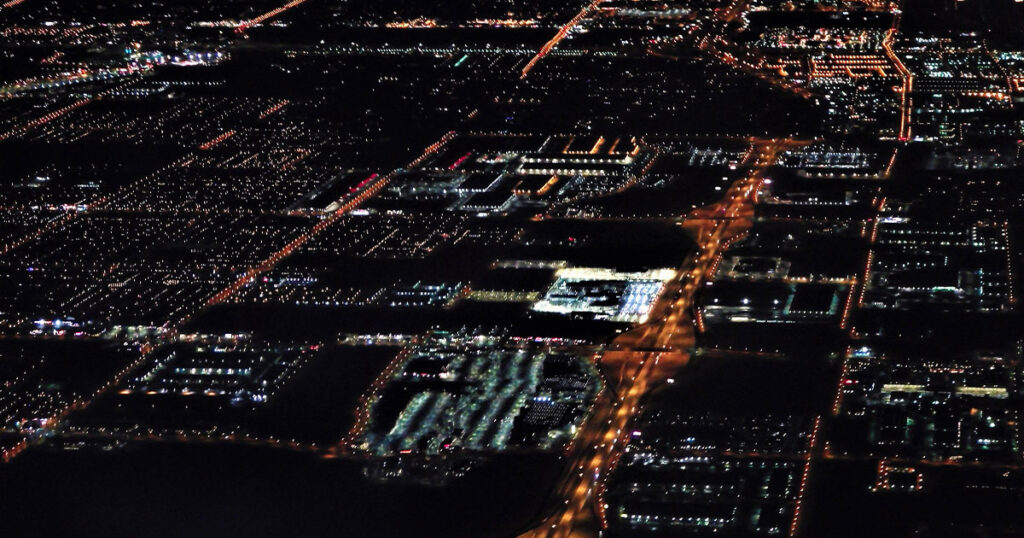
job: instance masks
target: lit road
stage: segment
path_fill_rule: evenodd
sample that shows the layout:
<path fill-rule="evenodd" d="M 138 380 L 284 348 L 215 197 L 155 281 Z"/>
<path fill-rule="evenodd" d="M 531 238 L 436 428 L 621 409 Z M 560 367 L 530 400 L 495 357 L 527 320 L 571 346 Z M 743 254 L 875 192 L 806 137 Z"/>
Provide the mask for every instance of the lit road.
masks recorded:
<path fill-rule="evenodd" d="M 577 24 L 583 21 L 590 12 L 596 9 L 603 0 L 592 0 L 572 19 L 567 23 L 561 27 L 554 37 L 544 44 L 538 52 L 523 68 L 521 72 L 521 78 L 525 79 L 536 64 L 553 49 L 557 46 L 560 41 L 570 34 Z"/>
<path fill-rule="evenodd" d="M 902 10 L 898 8 L 894 11 L 893 23 L 882 44 L 883 49 L 886 55 L 899 71 L 902 81 L 899 92 L 901 101 L 899 136 L 900 141 L 909 141 L 911 134 L 911 120 L 913 104 L 911 94 L 913 90 L 913 83 L 914 77 L 892 48 L 892 42 L 899 30 L 901 19 Z"/>
<path fill-rule="evenodd" d="M 753 204 L 767 168 L 773 164 L 781 151 L 804 143 L 788 140 L 755 140 L 749 161 L 750 173 L 735 182 L 717 204 L 694 211 L 682 224 L 693 233 L 697 243 L 696 252 L 687 258 L 674 280 L 669 283 L 655 307 L 648 322 L 617 337 L 600 361 L 611 389 L 602 392 L 573 443 L 567 450 L 569 463 L 553 498 L 553 513 L 522 537 L 572 537 L 595 536 L 606 524 L 603 501 L 603 493 L 609 476 L 622 454 L 630 434 L 630 425 L 642 407 L 644 397 L 674 375 L 687 361 L 694 342 L 694 328 L 690 311 L 696 290 L 717 264 L 721 255 L 750 225 L 753 214 Z"/>
<path fill-rule="evenodd" d="M 0 4 L 0 8 L 7 9 L 14 7 L 24 2 L 26 0 L 10 0 L 2 4 Z"/>
<path fill-rule="evenodd" d="M 260 25 L 270 19 L 275 17 L 288 10 L 303 4 L 307 0 L 294 0 L 282 6 L 269 11 L 251 19 L 241 23 L 235 28 L 236 33 L 244 33 L 248 28 Z"/>

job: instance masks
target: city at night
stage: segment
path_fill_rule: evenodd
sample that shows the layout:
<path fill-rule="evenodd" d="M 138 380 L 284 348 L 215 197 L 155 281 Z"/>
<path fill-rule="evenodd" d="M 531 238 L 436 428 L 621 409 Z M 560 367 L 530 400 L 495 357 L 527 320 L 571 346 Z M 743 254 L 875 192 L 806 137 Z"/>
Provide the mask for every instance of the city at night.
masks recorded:
<path fill-rule="evenodd" d="M 153 0 L 0 0 L 0 536 L 14 538 L 337 538 L 661 538 L 1024 538 L 1024 286 L 1024 0 Z"/>

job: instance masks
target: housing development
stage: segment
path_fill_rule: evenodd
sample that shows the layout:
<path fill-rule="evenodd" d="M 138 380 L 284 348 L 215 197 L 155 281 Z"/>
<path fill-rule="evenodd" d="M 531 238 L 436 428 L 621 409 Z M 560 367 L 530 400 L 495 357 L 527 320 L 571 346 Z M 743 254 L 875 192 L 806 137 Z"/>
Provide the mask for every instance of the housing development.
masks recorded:
<path fill-rule="evenodd" d="M 554 538 L 647 536 L 952 538 L 1024 536 L 1023 321 L 1020 308 L 1024 221 L 1024 3 L 1018 0 L 460 0 L 442 3 L 406 0 L 188 0 L 169 2 L 10 0 L 0 10 L 0 536 L 409 536 Z"/>

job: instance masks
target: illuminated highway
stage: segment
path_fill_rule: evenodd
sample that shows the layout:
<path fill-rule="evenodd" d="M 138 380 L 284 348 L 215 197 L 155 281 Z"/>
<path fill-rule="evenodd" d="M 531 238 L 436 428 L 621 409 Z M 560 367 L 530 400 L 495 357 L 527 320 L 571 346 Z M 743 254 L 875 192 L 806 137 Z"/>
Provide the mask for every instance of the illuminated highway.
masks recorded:
<path fill-rule="evenodd" d="M 897 7 L 894 11 L 893 24 L 882 44 L 883 49 L 890 60 L 896 67 L 902 79 L 902 84 L 899 91 L 901 99 L 901 106 L 899 136 L 900 141 L 909 141 L 911 133 L 911 118 L 913 105 L 911 94 L 913 87 L 913 76 L 898 56 L 892 49 L 892 42 L 899 29 L 902 11 Z"/>
<path fill-rule="evenodd" d="M 278 15 L 288 10 L 304 3 L 307 0 L 294 0 L 280 7 L 276 8 L 244 22 L 240 23 L 235 29 L 236 33 L 242 33 L 250 27 L 257 26 Z"/>
<path fill-rule="evenodd" d="M 780 152 L 803 142 L 787 140 L 754 141 L 749 173 L 734 183 L 719 203 L 697 210 L 682 223 L 695 235 L 697 251 L 688 257 L 655 306 L 650 321 L 618 337 L 600 360 L 611 388 L 601 394 L 585 424 L 568 450 L 569 463 L 553 498 L 554 512 L 532 530 L 521 536 L 530 538 L 551 537 L 593 536 L 606 525 L 602 496 L 607 480 L 626 446 L 631 423 L 642 407 L 644 398 L 678 371 L 687 361 L 694 342 L 693 320 L 689 313 L 696 290 L 717 264 L 722 252 L 749 227 L 753 214 L 753 203 L 765 172 L 775 161 Z"/>
<path fill-rule="evenodd" d="M 521 78 L 526 78 L 534 66 L 555 47 L 556 47 L 561 40 L 568 36 L 575 26 L 585 19 L 587 15 L 601 4 L 604 0 L 594 0 L 588 4 L 572 19 L 561 28 L 552 39 L 545 43 L 535 56 L 525 65 L 521 72 Z"/>

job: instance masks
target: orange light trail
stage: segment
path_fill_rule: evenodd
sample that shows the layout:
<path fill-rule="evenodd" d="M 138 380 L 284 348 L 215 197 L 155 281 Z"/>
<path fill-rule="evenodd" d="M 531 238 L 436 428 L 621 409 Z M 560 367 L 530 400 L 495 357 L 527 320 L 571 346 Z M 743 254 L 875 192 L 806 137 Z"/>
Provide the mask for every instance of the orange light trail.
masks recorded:
<path fill-rule="evenodd" d="M 583 20 L 590 12 L 598 7 L 604 0 L 594 0 L 586 6 L 572 19 L 562 27 L 559 30 L 553 38 L 543 45 L 536 55 L 523 67 L 521 74 L 521 79 L 525 79 L 534 66 L 555 47 L 563 39 L 571 32 L 573 28 Z"/>
<path fill-rule="evenodd" d="M 913 76 L 904 64 L 892 49 L 892 42 L 900 26 L 900 16 L 898 10 L 894 17 L 892 26 L 886 35 L 882 43 L 882 47 L 888 57 L 896 67 L 902 79 L 901 94 L 901 112 L 900 117 L 899 140 L 905 142 L 910 140 L 911 134 L 911 111 L 912 105 L 911 94 L 913 87 Z"/>
<path fill-rule="evenodd" d="M 794 509 L 794 513 L 788 536 L 792 537 L 796 536 L 800 528 L 803 503 L 815 450 L 817 447 L 821 422 L 821 418 L 819 415 L 815 421 L 810 440 L 803 471 L 798 495 Z"/>
<path fill-rule="evenodd" d="M 262 112 L 257 118 L 261 120 L 264 119 L 280 110 L 291 102 L 287 99 L 284 99 L 279 102 L 273 105 Z"/>
<path fill-rule="evenodd" d="M 97 97 L 89 97 L 53 111 L 41 117 L 31 121 L 21 126 L 15 127 L 0 135 L 0 141 L 22 133 L 58 118 L 95 100 Z"/>
<path fill-rule="evenodd" d="M 236 130 L 232 129 L 223 133 L 201 145 L 199 147 L 200 150 L 208 150 L 217 145 L 236 134 Z"/>
<path fill-rule="evenodd" d="M 275 17 L 288 10 L 304 3 L 307 0 L 294 0 L 287 4 L 262 14 L 252 19 L 243 22 L 238 25 L 235 30 L 236 33 L 242 33 L 250 27 L 259 25 L 268 20 Z"/>

